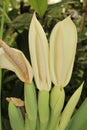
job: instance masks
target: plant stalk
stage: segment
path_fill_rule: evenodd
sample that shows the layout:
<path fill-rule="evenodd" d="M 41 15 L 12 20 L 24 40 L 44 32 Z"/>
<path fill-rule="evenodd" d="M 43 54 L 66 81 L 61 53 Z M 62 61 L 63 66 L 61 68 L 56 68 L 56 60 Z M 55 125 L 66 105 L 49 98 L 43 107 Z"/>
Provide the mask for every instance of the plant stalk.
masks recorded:
<path fill-rule="evenodd" d="M 0 35 L 0 39 L 4 38 L 3 37 L 3 31 L 5 18 L 4 15 L 5 7 L 5 3 L 3 1 L 3 9 L 1 22 Z M 2 70 L 0 68 L 0 130 L 2 130 L 2 126 L 1 113 L 1 94 L 2 82 Z"/>

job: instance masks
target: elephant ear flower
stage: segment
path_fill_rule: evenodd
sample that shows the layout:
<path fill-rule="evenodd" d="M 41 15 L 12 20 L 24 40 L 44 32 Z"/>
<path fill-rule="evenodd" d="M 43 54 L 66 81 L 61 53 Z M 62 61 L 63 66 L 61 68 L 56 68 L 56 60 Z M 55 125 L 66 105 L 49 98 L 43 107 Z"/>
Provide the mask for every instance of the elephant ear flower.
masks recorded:
<path fill-rule="evenodd" d="M 10 70 L 16 73 L 16 74 L 20 79 L 22 81 L 26 83 L 31 83 L 33 76 L 32 69 L 29 63 L 22 52 L 16 49 L 10 47 L 1 40 L 0 41 L 0 46 L 1 44 L 0 53 L 0 68 L 2 68 Z"/>
<path fill-rule="evenodd" d="M 35 81 L 38 89 L 40 90 L 44 90 L 49 91 L 51 87 L 51 84 L 49 70 L 49 51 L 47 39 L 44 31 L 41 25 L 34 14 L 30 25 L 29 34 L 29 47 L 31 59 L 32 66 L 34 74 Z"/>
<path fill-rule="evenodd" d="M 76 28 L 69 15 L 67 18 L 60 22 L 56 24 L 52 31 L 50 38 L 50 66 L 51 78 L 54 84 L 60 87 L 60 88 L 65 87 L 68 83 L 71 77 L 73 67 L 75 56 L 77 41 L 77 33 Z"/>

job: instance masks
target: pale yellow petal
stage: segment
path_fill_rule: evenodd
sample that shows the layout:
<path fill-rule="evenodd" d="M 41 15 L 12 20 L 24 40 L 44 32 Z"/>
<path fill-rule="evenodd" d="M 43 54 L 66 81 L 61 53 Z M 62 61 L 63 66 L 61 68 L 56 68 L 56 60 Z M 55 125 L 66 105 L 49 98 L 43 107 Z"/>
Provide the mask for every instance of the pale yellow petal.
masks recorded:
<path fill-rule="evenodd" d="M 2 68 L 10 70 L 16 73 L 17 75 L 20 79 L 21 80 L 24 82 L 31 82 L 33 77 L 32 69 L 30 65 L 25 57 L 22 52 L 16 49 L 12 48 L 7 45 L 2 41 L 0 39 L 0 46 L 1 44 L 2 48 L 0 48 L 0 68 Z"/>
<path fill-rule="evenodd" d="M 77 41 L 77 33 L 76 28 L 74 24 L 70 18 L 71 17 L 67 17 L 67 18 L 60 22 L 56 24 L 52 31 L 50 38 L 50 65 L 51 77 L 54 84 L 59 86 L 60 87 L 65 87 L 68 83 L 71 77 L 73 67 L 75 56 Z"/>
<path fill-rule="evenodd" d="M 37 85 L 38 89 L 42 90 L 46 90 L 49 91 L 51 86 L 50 76 L 49 71 L 49 53 L 48 55 L 49 51 L 48 44 L 45 33 L 41 25 L 34 14 L 30 25 L 29 34 L 29 47 L 31 59 L 33 69 L 34 73 L 35 80 Z"/>

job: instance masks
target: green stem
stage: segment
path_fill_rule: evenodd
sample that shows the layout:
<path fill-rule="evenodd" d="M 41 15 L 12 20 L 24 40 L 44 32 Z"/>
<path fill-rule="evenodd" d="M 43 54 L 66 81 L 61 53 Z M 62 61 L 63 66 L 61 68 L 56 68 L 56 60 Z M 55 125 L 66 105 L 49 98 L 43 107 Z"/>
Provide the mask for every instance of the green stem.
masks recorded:
<path fill-rule="evenodd" d="M 6 12 L 5 12 L 5 10 L 2 9 L 0 6 L 0 11 L 3 13 L 3 16 L 2 17 L 4 17 L 5 16 L 9 22 L 9 23 L 11 23 L 11 21 Z M 2 22 L 3 20 L 1 20 Z M 0 38 L 2 37 L 0 36 Z M 0 33 L 2 33 L 0 32 Z M 4 4 L 5 5 L 5 4 Z M 1 35 L 1 34 L 0 34 Z"/>
<path fill-rule="evenodd" d="M 0 68 L 0 130 L 2 130 L 2 126 L 1 113 L 1 93 L 2 81 L 2 72 Z M 3 35 L 3 30 L 4 26 L 3 28 L 4 24 L 4 14 L 5 6 L 3 2 L 3 12 L 1 22 L 0 35 L 0 39 L 2 39 Z"/>
<path fill-rule="evenodd" d="M 61 113 L 59 117 L 58 117 L 56 125 L 54 130 L 59 130 L 59 124 L 61 116 Z"/>
<path fill-rule="evenodd" d="M 57 123 L 59 119 L 60 115 L 62 109 L 64 104 L 65 94 L 63 89 L 61 90 L 56 86 L 54 86 L 51 91 L 50 96 L 50 103 L 51 111 L 50 118 L 48 126 L 48 129 L 46 130 L 54 130 Z"/>
<path fill-rule="evenodd" d="M 25 105 L 27 116 L 28 114 L 29 124 L 30 130 L 36 130 L 36 126 L 37 116 L 37 103 L 36 94 L 35 87 L 33 83 L 29 84 L 24 83 L 26 84 L 24 86 L 25 92 L 25 96 L 24 94 L 25 98 Z"/>
<path fill-rule="evenodd" d="M 47 130 L 58 130 L 58 126 L 60 119 L 60 115 L 55 114 L 57 115 L 55 115 L 51 110 L 50 124 L 49 122 Z"/>
<path fill-rule="evenodd" d="M 3 7 L 2 11 L 3 9 L 2 16 L 1 22 L 0 35 L 0 39 L 4 38 L 3 37 L 3 30 L 4 26 L 3 28 L 5 19 L 4 15 L 5 10 L 4 12 L 5 9 L 5 5 L 3 1 Z"/>
<path fill-rule="evenodd" d="M 49 92 L 47 91 L 42 90 L 44 91 L 39 91 L 38 96 L 38 107 L 40 122 L 40 130 L 46 130 L 47 128 L 48 123 L 49 119 Z"/>
<path fill-rule="evenodd" d="M 58 116 L 54 115 L 54 113 L 51 113 L 50 121 L 49 125 L 48 130 L 54 130 L 55 126 L 57 122 Z"/>
<path fill-rule="evenodd" d="M 30 130 L 29 121 L 28 115 L 26 113 L 25 118 L 25 130 Z"/>

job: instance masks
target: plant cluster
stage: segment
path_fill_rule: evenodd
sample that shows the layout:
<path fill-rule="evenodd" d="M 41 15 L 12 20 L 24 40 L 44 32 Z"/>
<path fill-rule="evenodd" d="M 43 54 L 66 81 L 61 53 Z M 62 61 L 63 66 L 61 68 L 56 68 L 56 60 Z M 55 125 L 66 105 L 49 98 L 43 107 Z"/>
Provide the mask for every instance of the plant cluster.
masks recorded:
<path fill-rule="evenodd" d="M 86 130 L 87 126 L 86 110 L 87 106 L 87 91 L 86 93 L 87 85 L 87 52 L 87 25 L 86 12 L 87 2 L 84 0 L 83 4 L 79 1 L 71 0 L 62 1 L 58 3 L 48 5 L 47 0 L 37 1 L 39 0 L 29 0 L 29 2 L 12 0 L 5 0 L 0 2 L 0 24 L 1 22 L 0 31 L 0 46 L 1 44 L 0 53 L 0 68 L 4 68 L 4 70 L 0 70 L 0 109 L 2 108 L 0 115 L 0 130 L 14 130 L 18 129 L 23 130 L 54 130 L 82 130 L 82 129 Z M 76 114 L 72 115 L 75 110 L 77 103 L 78 103 Z M 84 81 L 84 88 L 82 92 L 83 85 L 82 81 Z M 37 15 L 33 12 L 37 12 Z M 78 85 L 80 87 L 77 89 Z M 81 92 L 83 93 L 81 97 Z M 80 99 L 78 104 L 79 97 Z"/>

